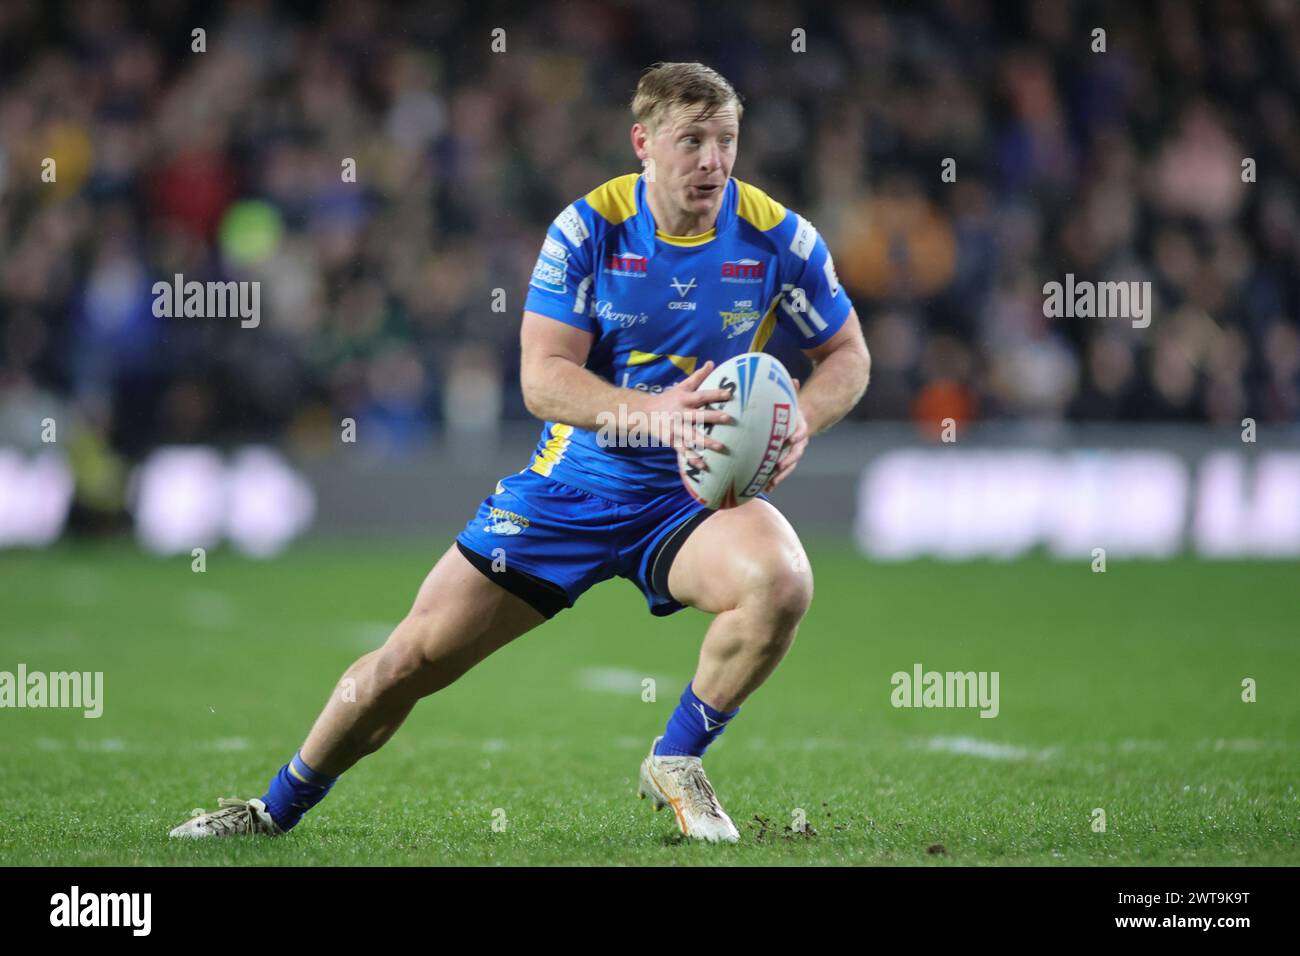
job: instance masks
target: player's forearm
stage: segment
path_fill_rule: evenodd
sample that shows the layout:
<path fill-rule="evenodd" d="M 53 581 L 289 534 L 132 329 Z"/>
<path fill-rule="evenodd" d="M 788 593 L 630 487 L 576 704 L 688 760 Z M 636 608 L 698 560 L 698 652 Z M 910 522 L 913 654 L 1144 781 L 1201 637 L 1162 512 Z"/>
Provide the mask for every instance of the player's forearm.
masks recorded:
<path fill-rule="evenodd" d="M 554 356 L 538 361 L 532 368 L 525 370 L 522 383 L 526 407 L 533 415 L 545 421 L 560 422 L 589 430 L 598 430 L 604 423 L 618 419 L 619 404 L 635 407 L 642 393 L 613 385 L 581 366 L 563 357 Z"/>
<path fill-rule="evenodd" d="M 860 401 L 868 385 L 870 373 L 870 357 L 865 349 L 842 348 L 825 357 L 816 367 L 806 383 L 802 385 L 799 396 L 799 405 L 812 435 L 825 431 L 845 416 Z"/>

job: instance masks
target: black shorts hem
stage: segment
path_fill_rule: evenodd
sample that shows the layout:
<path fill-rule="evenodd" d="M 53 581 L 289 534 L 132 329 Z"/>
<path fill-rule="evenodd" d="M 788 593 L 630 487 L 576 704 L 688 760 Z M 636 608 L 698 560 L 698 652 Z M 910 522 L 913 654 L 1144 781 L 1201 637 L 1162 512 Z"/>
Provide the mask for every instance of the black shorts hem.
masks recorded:
<path fill-rule="evenodd" d="M 708 509 L 703 509 L 684 521 L 661 540 L 648 562 L 649 572 L 647 576 L 651 589 L 658 594 L 675 601 L 668 587 L 669 574 L 675 558 L 690 534 L 714 512 Z M 675 607 L 670 610 L 664 610 L 662 614 L 671 613 L 679 608 Z"/>
<path fill-rule="evenodd" d="M 457 539 L 456 546 L 469 562 L 489 579 L 528 604 L 549 620 L 561 610 L 571 607 L 573 603 L 560 586 L 523 571 L 509 567 L 500 571 L 493 570 L 491 559 L 469 548 Z"/>

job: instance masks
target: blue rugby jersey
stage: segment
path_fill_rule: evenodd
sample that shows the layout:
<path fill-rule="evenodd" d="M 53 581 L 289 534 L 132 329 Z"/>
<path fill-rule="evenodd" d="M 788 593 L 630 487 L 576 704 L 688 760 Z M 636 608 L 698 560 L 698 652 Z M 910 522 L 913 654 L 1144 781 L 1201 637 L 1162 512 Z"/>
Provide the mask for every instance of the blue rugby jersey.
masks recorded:
<path fill-rule="evenodd" d="M 644 176 L 634 173 L 610 180 L 567 207 L 549 227 L 531 279 L 524 308 L 595 334 L 586 368 L 614 385 L 656 392 L 676 384 L 709 359 L 718 364 L 741 353 L 763 350 L 778 325 L 804 348 L 813 348 L 834 336 L 852 310 L 848 294 L 840 287 L 826 243 L 806 219 L 780 205 L 756 187 L 730 178 L 714 229 L 696 237 L 671 237 L 657 230 L 647 202 Z M 637 501 L 681 489 L 675 449 L 601 447 L 595 432 L 547 421 L 528 470 L 615 501 Z"/>

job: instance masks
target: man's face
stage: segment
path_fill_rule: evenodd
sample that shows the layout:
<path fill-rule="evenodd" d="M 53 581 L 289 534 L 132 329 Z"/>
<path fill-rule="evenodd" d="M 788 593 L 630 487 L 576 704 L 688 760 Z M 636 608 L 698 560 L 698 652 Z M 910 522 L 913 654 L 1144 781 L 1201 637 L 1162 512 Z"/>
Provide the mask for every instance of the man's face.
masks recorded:
<path fill-rule="evenodd" d="M 730 104 L 718 109 L 706 118 L 700 118 L 703 108 L 698 105 L 679 106 L 661 116 L 656 128 L 650 130 L 640 124 L 634 125 L 633 136 L 639 158 L 653 160 L 654 181 L 652 187 L 661 201 L 690 216 L 706 214 L 720 207 L 736 156 L 739 130 L 735 104 Z"/>

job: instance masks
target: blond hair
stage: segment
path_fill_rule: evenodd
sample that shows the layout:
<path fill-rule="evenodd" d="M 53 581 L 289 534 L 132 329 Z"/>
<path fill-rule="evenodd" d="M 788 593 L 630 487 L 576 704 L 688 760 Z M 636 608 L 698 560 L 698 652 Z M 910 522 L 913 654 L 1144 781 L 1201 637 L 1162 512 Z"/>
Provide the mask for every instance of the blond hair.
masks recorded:
<path fill-rule="evenodd" d="M 640 78 L 631 106 L 636 121 L 653 130 L 670 110 L 679 106 L 700 106 L 702 110 L 701 118 L 707 118 L 719 109 L 734 104 L 738 122 L 743 114 L 741 99 L 729 82 L 715 70 L 701 63 L 677 63 L 659 62 L 647 69 Z"/>

